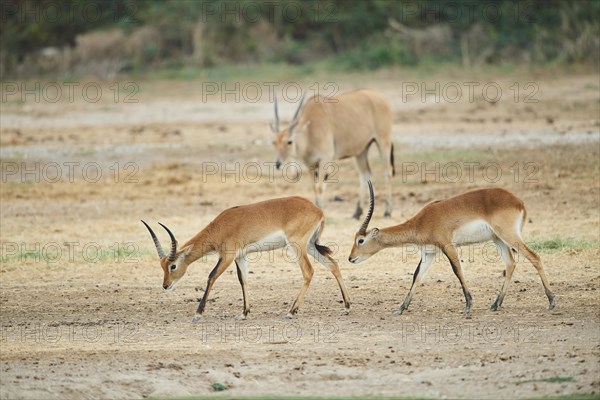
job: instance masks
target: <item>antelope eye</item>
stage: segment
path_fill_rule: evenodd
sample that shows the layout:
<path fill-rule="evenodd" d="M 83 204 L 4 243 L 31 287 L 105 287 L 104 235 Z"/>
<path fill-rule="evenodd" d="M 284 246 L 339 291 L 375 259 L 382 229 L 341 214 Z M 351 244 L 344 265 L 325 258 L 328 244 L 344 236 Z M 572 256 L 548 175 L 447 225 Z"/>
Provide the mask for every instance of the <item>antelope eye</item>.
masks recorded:
<path fill-rule="evenodd" d="M 360 245 L 364 244 L 365 240 L 362 238 L 358 240 L 358 244 Z"/>
<path fill-rule="evenodd" d="M 292 145 L 293 141 L 291 140 L 290 139 L 287 143 L 288 145 Z"/>
<path fill-rule="evenodd" d="M 170 266 L 170 271 L 174 271 L 176 269 L 176 265 L 174 264 Z"/>

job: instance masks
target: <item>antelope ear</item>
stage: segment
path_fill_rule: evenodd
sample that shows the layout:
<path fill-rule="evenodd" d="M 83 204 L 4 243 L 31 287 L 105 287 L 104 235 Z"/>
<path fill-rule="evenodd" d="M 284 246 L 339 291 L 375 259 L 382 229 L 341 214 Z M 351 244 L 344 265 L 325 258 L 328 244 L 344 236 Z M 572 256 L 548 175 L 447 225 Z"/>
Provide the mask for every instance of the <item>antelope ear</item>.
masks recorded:
<path fill-rule="evenodd" d="M 191 244 L 191 245 L 184 247 L 186 248 L 181 249 L 181 254 L 185 255 L 183 256 L 188 256 L 191 252 L 194 246 L 194 244 Z"/>
<path fill-rule="evenodd" d="M 375 228 L 371 231 L 370 236 L 373 238 L 377 237 L 379 233 L 379 229 L 377 228 Z"/>

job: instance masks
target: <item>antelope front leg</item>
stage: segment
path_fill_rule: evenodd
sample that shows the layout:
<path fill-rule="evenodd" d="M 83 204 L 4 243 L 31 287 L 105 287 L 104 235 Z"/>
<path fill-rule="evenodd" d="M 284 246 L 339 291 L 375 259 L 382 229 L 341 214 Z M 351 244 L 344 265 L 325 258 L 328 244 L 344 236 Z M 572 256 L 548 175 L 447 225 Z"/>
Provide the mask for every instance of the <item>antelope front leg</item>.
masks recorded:
<path fill-rule="evenodd" d="M 393 315 L 401 315 L 409 306 L 413 296 L 416 286 L 420 283 L 430 267 L 436 253 L 429 253 L 423 252 L 421 257 L 422 257 L 413 275 L 413 280 L 410 289 L 403 302 L 399 310 L 394 312 L 393 311 Z"/>
<path fill-rule="evenodd" d="M 472 305 L 472 296 L 466 285 L 463 274 L 459 256 L 454 246 L 448 245 L 443 250 L 450 263 L 454 273 L 459 280 L 462 288 L 466 303 L 465 307 L 463 311 L 463 315 L 467 315 L 470 313 Z"/>
<path fill-rule="evenodd" d="M 193 317 L 192 322 L 195 323 L 199 321 L 201 315 L 204 311 L 208 297 L 213 285 L 216 280 L 227 268 L 230 264 L 232 260 L 220 258 L 215 266 L 209 275 L 207 283 L 206 289 L 196 312 L 196 316 Z"/>

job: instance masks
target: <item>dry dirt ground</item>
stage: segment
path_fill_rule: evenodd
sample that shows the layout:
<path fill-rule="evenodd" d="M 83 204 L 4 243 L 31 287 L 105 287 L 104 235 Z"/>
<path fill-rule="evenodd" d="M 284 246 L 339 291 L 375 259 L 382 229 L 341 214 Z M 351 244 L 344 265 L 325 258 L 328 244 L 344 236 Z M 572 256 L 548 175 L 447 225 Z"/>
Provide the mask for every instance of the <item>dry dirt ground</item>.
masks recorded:
<path fill-rule="evenodd" d="M 72 104 L 65 95 L 56 103 L 11 95 L 2 103 L 1 150 L 0 395 L 2 399 L 134 398 L 211 395 L 215 382 L 227 386 L 226 395 L 411 396 L 434 398 L 520 398 L 600 392 L 599 137 L 600 90 L 596 73 L 563 74 L 537 73 L 433 77 L 408 76 L 409 82 L 428 85 L 458 83 L 465 91 L 456 103 L 447 92 L 438 103 L 434 97 L 407 96 L 402 73 L 388 72 L 369 77 L 352 77 L 336 82 L 341 92 L 366 85 L 385 92 L 393 103 L 397 174 L 393 184 L 395 210 L 392 219 L 383 220 L 383 201 L 378 197 L 372 227 L 400 223 L 430 200 L 447 197 L 475 187 L 504 186 L 518 194 L 528 206 L 529 218 L 523 236 L 540 250 L 558 306 L 550 312 L 536 270 L 521 257 L 502 310 L 488 311 L 501 285 L 503 265 L 492 245 L 465 247 L 461 255 L 475 303 L 470 318 L 461 315 L 464 300 L 458 282 L 445 260 L 437 260 L 404 316 L 392 316 L 408 290 L 418 258 L 412 248 L 387 250 L 356 266 L 346 262 L 358 222 L 350 218 L 357 198 L 357 177 L 350 159 L 337 164 L 335 179 L 327 188 L 325 243 L 334 249 L 353 302 L 350 315 L 341 316 L 340 292 L 331 274 L 319 264 L 301 311 L 292 321 L 282 319 L 301 284 L 301 271 L 282 250 L 263 254 L 250 264 L 249 292 L 252 310 L 246 322 L 233 320 L 242 308 L 242 296 L 233 267 L 218 280 L 201 322 L 190 323 L 215 257 L 195 262 L 173 293 L 162 290 L 162 275 L 152 243 L 140 219 L 150 222 L 167 246 L 167 236 L 155 222 L 167 223 L 182 244 L 226 207 L 280 196 L 303 195 L 312 199 L 311 180 L 305 170 L 297 181 L 293 168 L 286 176 L 269 168 L 274 156 L 267 127 L 272 111 L 266 95 L 256 103 L 211 97 L 203 101 L 201 82 L 138 82 L 137 103 L 114 102 L 109 83 L 103 84 L 103 97 L 96 103 L 84 101 L 78 91 Z M 497 102 L 487 102 L 479 89 L 470 100 L 464 82 L 497 83 L 504 92 Z M 374 149 L 371 155 L 376 192 L 381 186 L 381 165 Z M 293 113 L 294 105 L 280 101 L 285 117 Z M 521 85 L 515 99 L 514 83 Z"/>

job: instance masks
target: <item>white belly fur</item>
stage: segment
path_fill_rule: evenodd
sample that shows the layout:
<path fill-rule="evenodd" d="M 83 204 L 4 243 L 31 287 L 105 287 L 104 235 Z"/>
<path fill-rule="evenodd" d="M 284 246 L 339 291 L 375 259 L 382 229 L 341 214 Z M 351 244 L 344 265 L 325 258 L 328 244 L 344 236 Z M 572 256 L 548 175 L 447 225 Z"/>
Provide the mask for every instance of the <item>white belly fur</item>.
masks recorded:
<path fill-rule="evenodd" d="M 458 246 L 479 243 L 488 241 L 493 239 L 494 233 L 488 223 L 482 220 L 474 220 L 463 225 L 454 232 L 452 238 L 452 243 Z"/>
<path fill-rule="evenodd" d="M 257 252 L 270 251 L 281 248 L 287 245 L 287 239 L 283 231 L 277 231 L 263 238 L 256 242 L 247 245 L 237 253 L 240 255 Z"/>

